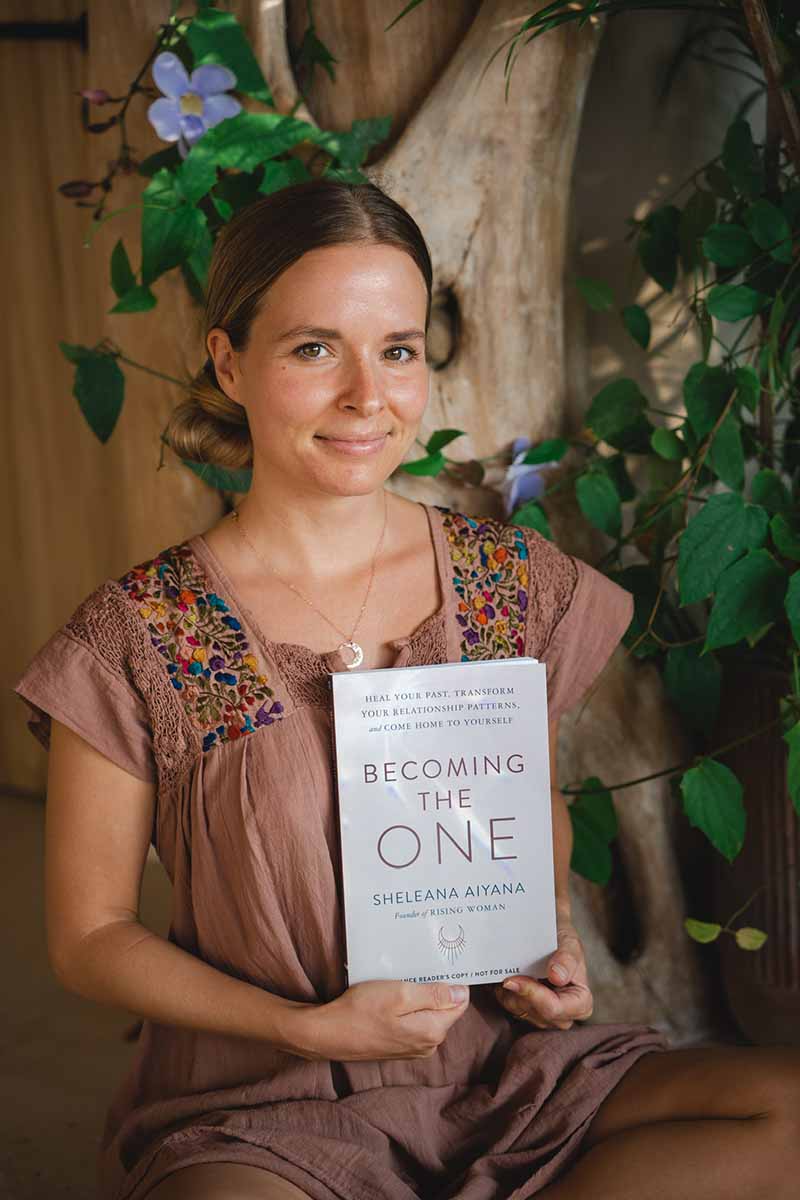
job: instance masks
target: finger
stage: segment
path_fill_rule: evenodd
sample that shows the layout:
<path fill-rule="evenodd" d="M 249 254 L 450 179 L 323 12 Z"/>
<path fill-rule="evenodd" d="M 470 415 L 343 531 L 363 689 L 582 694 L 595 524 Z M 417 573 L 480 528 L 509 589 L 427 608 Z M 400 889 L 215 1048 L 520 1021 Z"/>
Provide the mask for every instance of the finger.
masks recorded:
<path fill-rule="evenodd" d="M 573 975 L 577 965 L 577 962 L 571 954 L 558 952 L 551 960 L 548 965 L 547 972 L 547 977 L 558 985 L 563 985 L 569 982 Z"/>
<path fill-rule="evenodd" d="M 529 980 L 521 985 L 519 993 L 503 987 L 499 989 L 502 1002 L 509 1011 L 520 1016 L 534 1011 L 539 1019 L 563 1019 L 564 1015 L 561 998 L 554 991 L 535 981 Z"/>
<path fill-rule="evenodd" d="M 534 1009 L 546 1018 L 553 1020 L 567 1020 L 584 1019 L 592 1010 L 592 998 L 590 990 L 583 985 L 571 984 L 557 991 L 532 979 L 513 981 L 521 984 L 520 992 L 510 992 L 505 986 L 499 989 L 501 999 L 508 1010 L 520 1015 L 527 1010 Z"/>

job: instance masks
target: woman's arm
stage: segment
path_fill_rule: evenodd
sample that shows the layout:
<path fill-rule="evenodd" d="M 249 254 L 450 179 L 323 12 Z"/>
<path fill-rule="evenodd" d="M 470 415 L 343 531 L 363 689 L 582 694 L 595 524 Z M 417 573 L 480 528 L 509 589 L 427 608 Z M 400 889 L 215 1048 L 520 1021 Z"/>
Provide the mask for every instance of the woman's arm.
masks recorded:
<path fill-rule="evenodd" d="M 549 722 L 549 746 L 552 820 L 556 908 L 558 916 L 571 918 L 571 902 L 569 890 L 570 862 L 572 853 L 573 839 L 572 825 L 566 800 L 557 785 L 557 767 L 556 763 L 559 719 Z"/>
<path fill-rule="evenodd" d="M 46 926 L 49 961 L 58 980 L 67 989 L 99 1003 L 118 1007 L 159 1023 L 261 1040 L 304 1058 L 302 1011 L 319 1007 L 283 998 L 223 972 L 144 927 L 138 919 L 140 888 L 151 833 L 155 799 L 155 786 L 129 774 L 60 722 L 53 719 L 47 794 L 45 841 Z"/>

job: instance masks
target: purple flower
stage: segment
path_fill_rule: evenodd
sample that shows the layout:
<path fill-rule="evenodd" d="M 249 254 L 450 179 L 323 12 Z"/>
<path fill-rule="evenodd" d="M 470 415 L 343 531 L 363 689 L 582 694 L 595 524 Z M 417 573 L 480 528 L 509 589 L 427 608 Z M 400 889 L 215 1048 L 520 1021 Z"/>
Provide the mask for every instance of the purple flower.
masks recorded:
<path fill-rule="evenodd" d="M 164 141 L 177 142 L 180 155 L 184 159 L 194 143 L 210 128 L 240 112 L 242 106 L 235 98 L 225 93 L 236 85 L 236 75 L 226 67 L 213 64 L 201 65 L 194 70 L 190 78 L 179 57 L 165 50 L 155 58 L 152 71 L 154 81 L 164 96 L 154 101 L 147 110 L 147 116 L 157 135 Z"/>
<path fill-rule="evenodd" d="M 530 440 L 524 437 L 515 438 L 511 446 L 512 463 L 506 470 L 500 489 L 504 505 L 505 519 L 509 520 L 514 511 L 529 501 L 539 499 L 545 488 L 546 482 L 541 473 L 557 465 L 557 460 L 536 464 L 527 464 L 523 462 L 526 453 L 532 444 Z"/>

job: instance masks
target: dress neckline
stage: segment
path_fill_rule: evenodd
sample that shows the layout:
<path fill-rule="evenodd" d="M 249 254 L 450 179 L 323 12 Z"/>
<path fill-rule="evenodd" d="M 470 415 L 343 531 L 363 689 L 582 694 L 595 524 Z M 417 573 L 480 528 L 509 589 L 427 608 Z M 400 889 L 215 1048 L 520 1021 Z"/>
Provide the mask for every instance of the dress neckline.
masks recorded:
<path fill-rule="evenodd" d="M 320 672 L 346 670 L 346 665 L 338 650 L 316 651 L 301 643 L 278 641 L 268 638 L 252 611 L 241 600 L 226 569 L 201 532 L 189 538 L 187 543 L 205 575 L 214 581 L 214 590 L 247 624 L 255 640 L 267 654 L 276 651 L 301 659 Z M 387 641 L 397 651 L 393 666 L 410 657 L 415 644 L 424 638 L 430 628 L 444 621 L 447 610 L 447 590 L 451 582 L 447 564 L 449 553 L 445 540 L 440 511 L 435 505 L 416 500 L 425 511 L 434 552 L 440 591 L 440 602 L 436 610 L 423 619 L 409 635 Z"/>

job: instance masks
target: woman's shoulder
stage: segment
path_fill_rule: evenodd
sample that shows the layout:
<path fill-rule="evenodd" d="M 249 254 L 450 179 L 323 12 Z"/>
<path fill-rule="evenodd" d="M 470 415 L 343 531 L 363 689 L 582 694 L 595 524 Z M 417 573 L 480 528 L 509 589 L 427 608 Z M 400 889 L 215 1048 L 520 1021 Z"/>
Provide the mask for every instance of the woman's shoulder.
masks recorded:
<path fill-rule="evenodd" d="M 579 562 L 533 528 L 496 517 L 475 515 L 445 505 L 435 505 L 441 514 L 442 524 L 453 570 L 453 585 L 457 594 L 457 618 L 463 629 L 464 651 L 472 655 L 479 646 L 489 655 L 536 653 L 543 651 L 553 630 L 571 603 L 579 577 Z"/>

